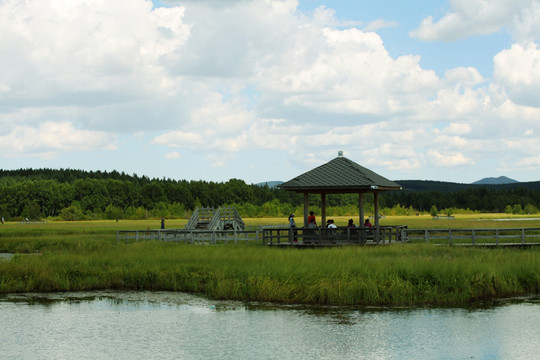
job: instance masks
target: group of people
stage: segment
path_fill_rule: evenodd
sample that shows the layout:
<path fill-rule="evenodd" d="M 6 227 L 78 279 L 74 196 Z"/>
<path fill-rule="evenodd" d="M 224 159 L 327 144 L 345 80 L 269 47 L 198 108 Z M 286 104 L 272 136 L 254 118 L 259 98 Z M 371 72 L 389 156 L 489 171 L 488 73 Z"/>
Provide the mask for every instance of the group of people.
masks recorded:
<path fill-rule="evenodd" d="M 337 228 L 337 226 L 334 221 L 333 219 L 331 219 L 327 220 L 327 222 L 326 227 L 329 228 Z"/>
<path fill-rule="evenodd" d="M 354 223 L 353 219 L 350 219 L 349 218 L 347 227 L 350 228 L 357 228 L 358 226 L 354 224 Z M 365 218 L 364 227 L 367 228 L 371 228 L 372 226 L 371 222 L 370 221 L 368 217 L 366 220 Z"/>
<path fill-rule="evenodd" d="M 289 222 L 291 240 L 295 243 L 298 242 L 298 233 L 293 213 L 291 213 L 288 218 Z M 311 229 L 317 229 L 317 223 L 315 215 L 311 210 L 307 219 L 307 227 Z M 368 217 L 364 222 L 363 227 L 367 229 L 365 234 L 371 234 L 371 229 L 372 225 Z M 337 229 L 337 225 L 333 219 L 329 219 L 326 224 L 326 228 L 331 229 Z M 359 228 L 354 223 L 353 219 L 349 219 L 347 227 L 350 228 Z M 306 232 L 303 234 L 307 234 L 307 230 Z M 311 236 L 313 235 L 308 235 L 308 237 Z M 315 232 L 312 233 L 315 234 Z"/>
<path fill-rule="evenodd" d="M 314 212 L 312 211 L 308 215 L 307 228 L 317 228 L 317 224 Z M 289 224 L 291 228 L 296 228 L 293 212 L 289 216 Z M 337 228 L 333 219 L 328 219 L 326 226 L 328 228 Z M 357 228 L 358 226 L 354 224 L 354 220 L 349 218 L 347 228 Z M 364 223 L 364 228 L 371 228 L 372 225 L 368 217 Z"/>

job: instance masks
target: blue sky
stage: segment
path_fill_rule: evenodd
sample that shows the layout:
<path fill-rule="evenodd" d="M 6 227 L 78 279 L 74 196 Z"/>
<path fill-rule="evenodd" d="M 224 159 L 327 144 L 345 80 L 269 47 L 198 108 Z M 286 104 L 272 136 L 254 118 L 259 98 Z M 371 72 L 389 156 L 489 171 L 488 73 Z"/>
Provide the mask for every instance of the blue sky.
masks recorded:
<path fill-rule="evenodd" d="M 5 0 L 0 3 L 0 167 L 4 169 L 33 168 L 66 168 L 123 172 L 160 178 L 219 181 L 237 178 L 250 183 L 289 179 L 333 159 L 341 149 L 346 157 L 390 179 L 419 179 L 469 183 L 485 177 L 507 176 L 520 181 L 540 181 L 540 0 L 377 1 L 267 0 L 193 0 L 189 1 L 99 0 Z"/>

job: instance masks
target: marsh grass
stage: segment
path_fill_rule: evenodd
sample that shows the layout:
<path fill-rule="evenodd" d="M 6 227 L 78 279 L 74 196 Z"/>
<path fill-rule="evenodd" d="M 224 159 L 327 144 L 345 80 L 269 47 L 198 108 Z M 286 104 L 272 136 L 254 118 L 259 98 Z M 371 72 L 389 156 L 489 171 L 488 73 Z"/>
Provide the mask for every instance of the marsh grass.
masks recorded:
<path fill-rule="evenodd" d="M 127 244 L 116 242 L 117 223 L 103 223 L 86 224 L 45 224 L 32 228 L 21 226 L 17 229 L 0 228 L 0 252 L 18 252 L 11 261 L 0 262 L 0 293 L 100 290 L 105 289 L 128 290 L 160 290 L 198 293 L 216 299 L 314 304 L 349 305 L 458 305 L 510 296 L 540 294 L 540 253 L 539 249 L 519 250 L 444 247 L 427 244 L 412 244 L 371 247 L 348 247 L 325 249 L 275 249 L 253 244 L 202 246 L 152 241 Z M 140 224 L 129 224 L 134 230 L 146 225 Z"/>

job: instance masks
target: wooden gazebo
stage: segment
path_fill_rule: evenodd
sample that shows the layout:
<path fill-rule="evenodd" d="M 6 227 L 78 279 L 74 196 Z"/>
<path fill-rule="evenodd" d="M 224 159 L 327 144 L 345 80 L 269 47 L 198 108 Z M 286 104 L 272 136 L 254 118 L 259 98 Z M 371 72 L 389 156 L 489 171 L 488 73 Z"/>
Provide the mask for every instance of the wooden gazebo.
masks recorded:
<path fill-rule="evenodd" d="M 304 194 L 304 227 L 307 227 L 309 208 L 309 194 L 321 194 L 321 225 L 326 224 L 326 194 L 335 194 L 358 193 L 359 219 L 359 226 L 364 225 L 364 194 L 369 193 L 374 193 L 374 225 L 377 237 L 379 226 L 379 193 L 385 191 L 398 190 L 402 189 L 400 185 L 344 157 L 342 151 L 339 151 L 338 157 L 322 165 L 279 185 L 281 189 Z"/>

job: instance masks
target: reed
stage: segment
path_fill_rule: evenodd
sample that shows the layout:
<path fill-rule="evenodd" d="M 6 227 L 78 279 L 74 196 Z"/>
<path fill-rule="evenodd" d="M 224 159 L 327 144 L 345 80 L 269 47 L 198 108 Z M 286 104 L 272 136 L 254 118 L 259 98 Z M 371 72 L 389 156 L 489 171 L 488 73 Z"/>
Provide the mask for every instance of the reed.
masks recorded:
<path fill-rule="evenodd" d="M 82 291 L 109 289 L 120 290 L 153 290 L 182 291 L 202 294 L 210 298 L 249 301 L 338 305 L 461 305 L 504 297 L 540 294 L 540 249 L 522 250 L 463 248 L 422 244 L 411 244 L 374 247 L 348 247 L 325 249 L 275 249 L 252 244 L 203 246 L 152 241 L 127 244 L 117 243 L 110 224 L 94 225 L 83 230 L 56 225 L 55 229 L 18 232 L 10 231 L 0 233 L 0 252 L 18 252 L 12 260 L 0 262 L 0 293 L 25 292 Z"/>

